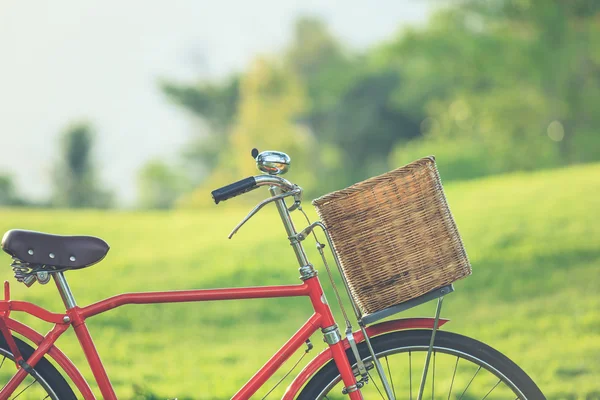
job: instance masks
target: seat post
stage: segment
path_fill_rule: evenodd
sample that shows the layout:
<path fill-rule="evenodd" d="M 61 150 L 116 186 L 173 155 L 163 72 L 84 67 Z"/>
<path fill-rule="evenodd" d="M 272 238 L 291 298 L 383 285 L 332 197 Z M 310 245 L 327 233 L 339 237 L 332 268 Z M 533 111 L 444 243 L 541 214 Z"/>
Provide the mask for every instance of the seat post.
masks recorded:
<path fill-rule="evenodd" d="M 52 273 L 57 287 L 67 310 L 73 308 L 77 305 L 74 298 L 69 286 L 63 273 L 64 272 L 56 272 Z"/>

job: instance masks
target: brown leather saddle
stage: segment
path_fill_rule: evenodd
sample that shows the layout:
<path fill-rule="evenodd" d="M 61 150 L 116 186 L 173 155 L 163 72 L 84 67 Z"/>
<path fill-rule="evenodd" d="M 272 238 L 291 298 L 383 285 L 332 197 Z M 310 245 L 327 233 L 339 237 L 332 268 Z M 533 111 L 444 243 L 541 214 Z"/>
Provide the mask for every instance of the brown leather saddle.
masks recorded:
<path fill-rule="evenodd" d="M 1 246 L 5 252 L 22 262 L 32 265 L 42 265 L 54 267 L 61 270 L 78 269 L 90 266 L 102 260 L 106 255 L 110 248 L 108 244 L 100 238 L 88 236 L 62 236 L 33 231 L 15 229 L 7 232 L 2 239 Z"/>

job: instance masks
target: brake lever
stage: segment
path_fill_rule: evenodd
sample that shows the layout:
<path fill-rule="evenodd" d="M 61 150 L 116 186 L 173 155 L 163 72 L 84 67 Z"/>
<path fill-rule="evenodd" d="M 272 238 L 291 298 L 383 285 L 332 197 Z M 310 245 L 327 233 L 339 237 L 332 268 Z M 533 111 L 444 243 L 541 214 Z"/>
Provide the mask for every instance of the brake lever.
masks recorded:
<path fill-rule="evenodd" d="M 296 192 L 292 195 L 294 196 L 294 203 L 288 208 L 288 212 L 292 212 L 299 208 L 301 206 L 302 194 L 302 190 L 300 187 L 296 187 L 298 188 L 293 192 Z"/>
<path fill-rule="evenodd" d="M 269 198 L 262 201 L 252 209 L 248 215 L 234 228 L 228 236 L 230 240 L 236 232 L 251 218 L 266 205 L 274 201 L 282 199 L 290 196 L 294 196 L 295 200 L 294 204 L 291 208 L 297 208 L 300 204 L 297 196 L 301 194 L 302 190 L 298 187 L 292 191 L 279 194 L 275 196 Z"/>

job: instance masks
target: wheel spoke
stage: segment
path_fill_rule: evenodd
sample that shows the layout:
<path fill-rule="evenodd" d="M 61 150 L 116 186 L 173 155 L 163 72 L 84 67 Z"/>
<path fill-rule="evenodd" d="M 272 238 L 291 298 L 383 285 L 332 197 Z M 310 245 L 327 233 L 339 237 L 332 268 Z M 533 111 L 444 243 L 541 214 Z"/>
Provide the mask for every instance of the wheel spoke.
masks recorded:
<path fill-rule="evenodd" d="M 472 377 L 467 386 L 463 392 L 458 400 L 461 400 L 475 378 L 480 370 L 481 370 L 481 366 L 479 366 L 473 377 Z"/>
<path fill-rule="evenodd" d="M 494 389 L 500 384 L 502 380 L 500 378 L 498 381 L 492 388 L 485 396 L 482 400 L 485 400 Z"/>
<path fill-rule="evenodd" d="M 409 378 L 410 396 L 410 400 L 412 400 L 412 354 L 409 350 Z"/>
<path fill-rule="evenodd" d="M 456 374 L 457 368 L 459 361 L 459 357 L 457 357 L 456 360 L 455 368 L 453 374 L 452 379 L 448 396 L 448 400 L 450 400 L 452 390 L 454 381 Z"/>
<path fill-rule="evenodd" d="M 372 382 L 379 393 L 381 397 L 381 398 L 385 400 L 385 398 L 380 390 L 377 385 L 375 381 L 372 377 L 370 373 L 368 373 L 371 383 Z"/>
<path fill-rule="evenodd" d="M 432 381 L 432 400 L 434 400 L 435 386 L 435 373 L 436 357 L 436 353 L 434 350 L 433 355 L 433 362 Z"/>
<path fill-rule="evenodd" d="M 60 377 L 60 373 L 55 367 L 43 360 L 40 362 L 29 372 L 18 386 L 14 390 L 9 397 L 5 395 L 6 399 L 17 400 L 28 398 L 33 398 L 45 400 L 63 398 L 75 398 L 66 381 Z M 0 343 L 0 370 L 6 365 L 8 370 L 14 365 L 14 352 L 10 349 L 6 343 Z M 24 355 L 35 350 L 25 343 L 21 343 L 21 339 L 15 338 L 19 351 Z M 10 375 L 14 377 L 14 372 L 6 371 L 3 374 L 8 381 Z M 0 388 L 7 384 L 6 380 L 0 383 Z"/>
<path fill-rule="evenodd" d="M 38 381 L 36 380 L 35 380 L 28 385 L 15 396 L 14 395 L 13 400 L 17 398 L 18 397 L 30 387 L 35 383 Z"/>
<path fill-rule="evenodd" d="M 389 364 L 388 357 L 386 356 L 385 358 L 387 366 L 389 378 L 391 382 L 393 394 L 394 394 L 394 398 L 398 397 L 396 395 L 393 378 L 391 372 Z"/>
<path fill-rule="evenodd" d="M 436 347 L 431 350 L 433 355 L 426 378 L 432 381 L 424 385 L 425 389 L 423 399 L 438 400 L 442 398 L 446 400 L 490 400 L 499 396 L 509 399 L 524 400 L 523 394 L 529 398 L 542 398 L 541 392 L 534 386 L 527 386 L 528 376 L 517 368 L 509 368 L 502 364 L 502 357 L 496 355 L 484 344 L 462 336 L 441 331 L 436 339 Z M 430 341 L 430 334 L 424 331 L 396 332 L 377 336 L 373 341 L 374 356 L 381 362 L 382 370 L 391 382 L 389 386 L 389 397 L 394 396 L 400 400 L 414 400 L 412 389 L 413 360 L 415 362 L 417 375 L 421 376 L 419 365 L 425 356 L 431 357 L 427 345 Z M 301 393 L 300 398 L 312 399 L 316 398 L 326 400 L 340 397 L 341 387 L 341 378 L 335 365 L 331 363 L 319 378 L 307 384 Z M 376 374 L 369 370 L 366 377 L 373 382 L 361 388 L 362 396 L 367 399 L 387 399 L 385 390 L 376 379 Z M 522 385 L 517 385 L 506 374 L 512 374 L 521 378 Z"/>

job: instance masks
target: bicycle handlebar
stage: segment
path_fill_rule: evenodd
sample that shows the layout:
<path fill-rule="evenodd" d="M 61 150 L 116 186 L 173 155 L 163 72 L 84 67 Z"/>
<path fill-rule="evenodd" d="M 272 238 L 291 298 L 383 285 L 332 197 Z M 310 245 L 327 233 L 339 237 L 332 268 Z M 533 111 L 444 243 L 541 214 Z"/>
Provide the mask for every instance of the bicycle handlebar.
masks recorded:
<path fill-rule="evenodd" d="M 221 201 L 224 201 L 252 190 L 258 188 L 256 181 L 254 177 L 249 177 L 215 190 L 211 193 L 216 205 Z"/>
<path fill-rule="evenodd" d="M 261 186 L 267 185 L 280 187 L 285 192 L 291 191 L 297 188 L 297 186 L 283 178 L 277 176 L 265 175 L 261 175 L 257 176 L 249 177 L 212 191 L 212 196 L 216 204 L 255 189 Z"/>

